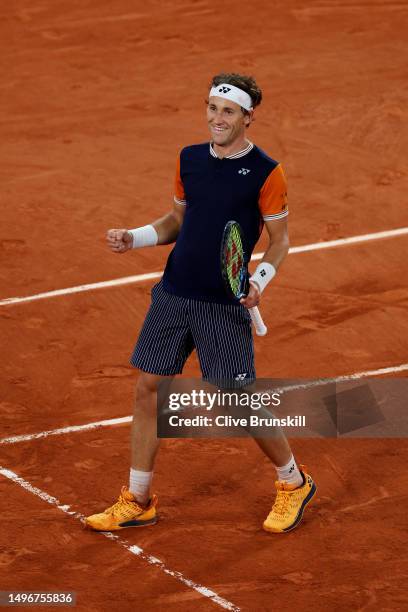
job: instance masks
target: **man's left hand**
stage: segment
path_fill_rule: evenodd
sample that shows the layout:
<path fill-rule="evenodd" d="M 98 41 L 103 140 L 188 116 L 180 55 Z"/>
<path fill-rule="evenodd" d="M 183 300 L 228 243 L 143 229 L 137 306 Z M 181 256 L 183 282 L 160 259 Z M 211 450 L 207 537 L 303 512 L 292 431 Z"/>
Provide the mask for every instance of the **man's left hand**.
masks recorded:
<path fill-rule="evenodd" d="M 261 294 L 256 284 L 250 281 L 250 287 L 248 295 L 245 298 L 241 298 L 240 303 L 247 308 L 252 308 L 259 305 L 260 298 Z"/>

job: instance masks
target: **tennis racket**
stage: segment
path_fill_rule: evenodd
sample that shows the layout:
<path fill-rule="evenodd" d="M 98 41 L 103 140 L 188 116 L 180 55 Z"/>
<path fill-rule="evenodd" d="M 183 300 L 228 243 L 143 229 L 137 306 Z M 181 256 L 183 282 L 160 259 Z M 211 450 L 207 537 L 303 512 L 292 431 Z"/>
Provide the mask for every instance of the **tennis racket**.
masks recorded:
<path fill-rule="evenodd" d="M 248 295 L 249 289 L 249 280 L 248 263 L 244 248 L 244 238 L 242 229 L 238 222 L 231 220 L 225 226 L 222 239 L 221 252 L 221 270 L 227 292 L 230 296 L 239 300 Z M 254 307 L 248 310 L 257 335 L 262 336 L 267 333 L 267 329 L 263 321 L 258 308 Z"/>

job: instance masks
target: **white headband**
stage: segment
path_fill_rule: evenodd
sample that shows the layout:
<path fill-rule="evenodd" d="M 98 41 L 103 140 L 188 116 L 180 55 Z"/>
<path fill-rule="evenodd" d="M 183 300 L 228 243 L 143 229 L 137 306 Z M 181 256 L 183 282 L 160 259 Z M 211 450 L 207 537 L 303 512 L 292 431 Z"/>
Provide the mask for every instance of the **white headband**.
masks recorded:
<path fill-rule="evenodd" d="M 249 111 L 253 110 L 252 101 L 250 95 L 241 89 L 235 86 L 230 84 L 223 83 L 212 87 L 209 94 L 209 97 L 216 96 L 235 102 L 246 110 Z"/>

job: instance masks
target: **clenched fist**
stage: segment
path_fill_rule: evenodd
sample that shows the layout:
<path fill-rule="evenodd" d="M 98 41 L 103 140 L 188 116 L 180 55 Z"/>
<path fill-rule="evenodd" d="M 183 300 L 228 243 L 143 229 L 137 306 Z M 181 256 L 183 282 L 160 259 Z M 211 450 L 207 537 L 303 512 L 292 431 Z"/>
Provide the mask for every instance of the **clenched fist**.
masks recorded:
<path fill-rule="evenodd" d="M 123 253 L 133 248 L 133 237 L 127 229 L 109 229 L 107 232 L 107 241 L 108 245 L 112 252 L 117 253 Z"/>

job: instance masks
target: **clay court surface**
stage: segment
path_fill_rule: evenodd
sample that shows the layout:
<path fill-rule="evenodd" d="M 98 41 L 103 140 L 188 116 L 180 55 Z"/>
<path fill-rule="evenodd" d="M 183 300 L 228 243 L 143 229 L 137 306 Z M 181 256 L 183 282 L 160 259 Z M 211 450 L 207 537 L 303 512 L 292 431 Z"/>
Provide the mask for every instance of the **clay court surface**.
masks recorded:
<path fill-rule="evenodd" d="M 127 361 L 149 304 L 153 280 L 18 303 L 3 300 L 162 270 L 169 250 L 167 246 L 114 257 L 104 245 L 106 228 L 144 226 L 171 207 L 176 154 L 182 146 L 208 139 L 203 108 L 210 76 L 224 69 L 255 74 L 265 94 L 249 137 L 285 166 L 289 184 L 291 246 L 297 246 L 408 227 L 408 206 L 406 40 L 408 9 L 406 2 L 352 0 L 209 2 L 15 0 L 0 7 L 1 145 L 0 313 L 2 364 L 0 474 L 1 515 L 0 590 L 77 591 L 77 610 L 193 610 L 394 612 L 407 609 L 405 556 L 408 446 L 405 439 L 294 439 L 293 450 L 317 480 L 318 493 L 299 529 L 282 537 L 267 534 L 260 528 L 273 500 L 274 471 L 251 440 L 165 440 L 158 461 L 154 485 L 160 497 L 160 522 L 153 528 L 121 531 L 116 541 L 82 529 L 80 517 L 110 506 L 128 479 L 129 423 L 6 443 L 5 438 L 130 416 L 136 377 Z M 407 277 L 408 235 L 392 236 L 290 255 L 261 302 L 270 335 L 255 342 L 259 377 L 327 377 L 391 368 L 387 376 L 401 376 L 408 361 Z M 195 357 L 186 367 L 185 376 L 200 375 Z"/>

